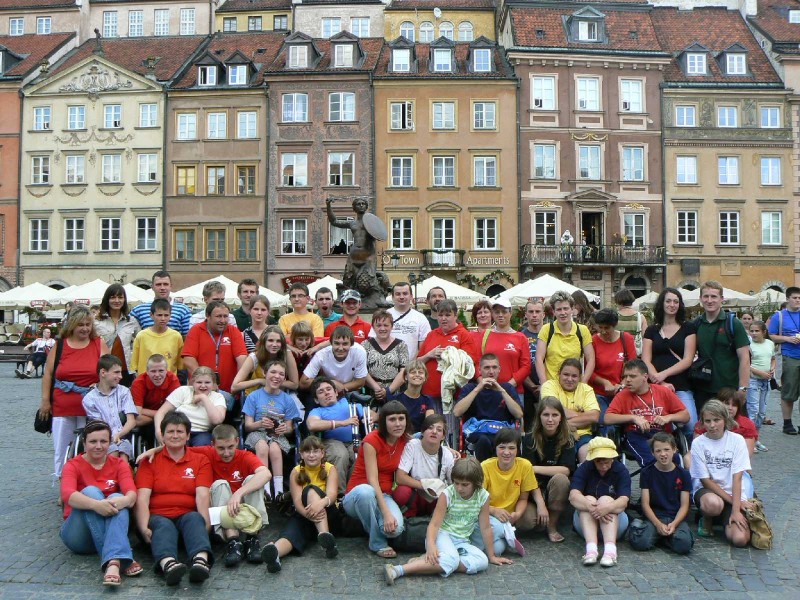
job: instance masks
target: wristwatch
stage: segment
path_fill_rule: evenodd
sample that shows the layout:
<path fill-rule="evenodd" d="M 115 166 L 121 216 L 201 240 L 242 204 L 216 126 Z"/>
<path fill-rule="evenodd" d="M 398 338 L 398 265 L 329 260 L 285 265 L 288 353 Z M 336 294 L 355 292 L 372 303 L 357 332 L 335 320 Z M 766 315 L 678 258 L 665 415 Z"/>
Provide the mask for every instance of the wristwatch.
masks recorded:
<path fill-rule="evenodd" d="M 749 389 L 750 388 L 746 386 L 742 386 L 737 388 L 738 391 L 748 391 Z"/>

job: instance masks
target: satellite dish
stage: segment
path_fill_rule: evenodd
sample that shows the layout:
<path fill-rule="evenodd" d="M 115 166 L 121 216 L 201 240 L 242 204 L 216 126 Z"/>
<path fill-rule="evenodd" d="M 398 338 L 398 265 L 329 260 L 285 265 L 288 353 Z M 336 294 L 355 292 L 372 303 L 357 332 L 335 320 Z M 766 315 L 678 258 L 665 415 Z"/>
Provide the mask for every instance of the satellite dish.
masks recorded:
<path fill-rule="evenodd" d="M 433 9 L 433 13 L 436 19 L 441 18 L 442 14 L 442 12 L 440 8 L 436 7 Z"/>

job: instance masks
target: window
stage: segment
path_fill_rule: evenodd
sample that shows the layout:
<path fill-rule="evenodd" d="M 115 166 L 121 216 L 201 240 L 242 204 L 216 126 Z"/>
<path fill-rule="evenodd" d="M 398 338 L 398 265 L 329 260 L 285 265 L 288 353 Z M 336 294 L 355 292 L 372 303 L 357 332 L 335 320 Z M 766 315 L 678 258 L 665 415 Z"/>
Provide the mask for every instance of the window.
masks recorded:
<path fill-rule="evenodd" d="M 158 170 L 157 154 L 152 153 L 138 154 L 138 182 L 142 183 L 157 182 Z"/>
<path fill-rule="evenodd" d="M 534 171 L 533 175 L 537 178 L 552 179 L 556 179 L 556 146 L 553 144 L 534 144 Z"/>
<path fill-rule="evenodd" d="M 225 166 L 210 166 L 206 168 L 206 191 L 207 195 L 223 195 L 225 192 Z"/>
<path fill-rule="evenodd" d="M 800 10 L 789 10 L 789 22 L 792 23 L 800 23 Z"/>
<path fill-rule="evenodd" d="M 24 18 L 11 18 L 9 21 L 9 35 L 14 36 L 19 36 L 24 35 Z"/>
<path fill-rule="evenodd" d="M 289 47 L 289 68 L 306 68 L 308 64 L 307 57 L 307 47 L 305 46 L 294 45 Z"/>
<path fill-rule="evenodd" d="M 410 49 L 392 49 L 392 72 L 410 72 Z"/>
<path fill-rule="evenodd" d="M 156 9 L 154 12 L 154 36 L 169 36 L 169 9 Z"/>
<path fill-rule="evenodd" d="M 304 93 L 291 93 L 282 95 L 282 120 L 284 123 L 303 122 L 307 122 L 308 118 L 308 95 Z"/>
<path fill-rule="evenodd" d="M 102 34 L 104 38 L 112 38 L 118 36 L 118 15 L 116 11 L 105 11 L 103 14 L 103 27 Z"/>
<path fill-rule="evenodd" d="M 195 22 L 195 8 L 182 8 L 180 11 L 180 35 L 193 35 L 196 33 Z"/>
<path fill-rule="evenodd" d="M 698 212 L 690 209 L 689 211 L 677 211 L 677 244 L 697 244 L 698 240 Z"/>
<path fill-rule="evenodd" d="M 39 131 L 51 130 L 51 107 L 48 106 L 44 107 L 34 107 L 34 122 L 33 129 Z"/>
<path fill-rule="evenodd" d="M 554 211 L 538 211 L 534 213 L 534 244 L 539 245 L 555 245 L 557 241 L 556 238 L 556 221 L 557 213 Z"/>
<path fill-rule="evenodd" d="M 217 84 L 217 73 L 218 69 L 217 66 L 200 66 L 198 70 L 198 86 L 212 86 Z"/>
<path fill-rule="evenodd" d="M 121 183 L 121 154 L 108 154 L 101 157 L 102 172 L 101 183 Z"/>
<path fill-rule="evenodd" d="M 255 182 L 256 178 L 254 166 L 239 166 L 237 169 L 237 193 L 240 195 L 251 195 L 255 194 Z"/>
<path fill-rule="evenodd" d="M 185 166 L 183 167 L 177 167 L 176 179 L 177 185 L 177 195 L 195 195 L 196 175 L 196 168 L 193 166 Z"/>
<path fill-rule="evenodd" d="M 623 158 L 622 181 L 644 181 L 644 148 L 640 147 L 623 147 Z"/>
<path fill-rule="evenodd" d="M 718 158 L 718 183 L 721 185 L 739 185 L 739 158 L 734 156 L 722 156 Z"/>
<path fill-rule="evenodd" d="M 781 185 L 781 160 L 777 157 L 761 157 L 761 185 Z"/>
<path fill-rule="evenodd" d="M 236 32 L 238 27 L 237 21 L 237 17 L 223 17 L 223 32 Z"/>
<path fill-rule="evenodd" d="M 439 33 L 440 37 L 444 37 L 450 40 L 454 40 L 454 27 L 452 23 L 447 21 L 443 21 L 439 27 Z"/>
<path fill-rule="evenodd" d="M 687 73 L 689 75 L 706 75 L 706 53 L 688 53 L 686 57 Z"/>
<path fill-rule="evenodd" d="M 197 115 L 194 113 L 180 113 L 177 115 L 178 123 L 178 133 L 177 140 L 193 140 L 197 138 L 197 131 L 196 127 Z"/>
<path fill-rule="evenodd" d="M 420 37 L 419 41 L 425 43 L 431 43 L 434 39 L 434 27 L 431 22 L 425 21 L 420 24 Z"/>
<path fill-rule="evenodd" d="M 452 53 L 450 49 L 435 48 L 433 52 L 434 54 L 434 72 L 450 72 L 452 69 Z"/>
<path fill-rule="evenodd" d="M 590 42 L 598 41 L 598 25 L 596 22 L 588 21 L 578 21 L 578 40 L 581 41 L 592 41 Z"/>
<path fill-rule="evenodd" d="M 391 218 L 391 248 L 401 250 L 409 250 L 413 248 L 413 227 L 411 218 Z"/>
<path fill-rule="evenodd" d="M 69 218 L 64 220 L 64 252 L 78 252 L 84 250 L 84 244 L 85 224 L 83 218 Z"/>
<path fill-rule="evenodd" d="M 391 187 L 413 187 L 413 157 L 409 156 L 396 156 L 391 158 Z"/>
<path fill-rule="evenodd" d="M 697 184 L 697 156 L 677 156 L 677 184 Z"/>
<path fill-rule="evenodd" d="M 119 251 L 121 248 L 121 219 L 117 217 L 111 218 L 101 218 L 101 230 L 100 251 Z"/>
<path fill-rule="evenodd" d="M 237 115 L 237 138 L 242 139 L 249 139 L 257 137 L 257 116 L 256 112 L 239 112 Z"/>
<path fill-rule="evenodd" d="M 38 17 L 36 22 L 37 26 L 36 30 L 37 34 L 41 35 L 46 34 L 50 34 L 52 30 L 52 21 L 51 17 Z"/>
<path fill-rule="evenodd" d="M 354 152 L 330 152 L 328 156 L 328 185 L 333 186 L 354 186 Z"/>
<path fill-rule="evenodd" d="M 492 130 L 496 129 L 496 122 L 495 118 L 496 110 L 496 106 L 495 102 L 475 102 L 473 105 L 473 129 Z"/>
<path fill-rule="evenodd" d="M 322 18 L 322 38 L 329 38 L 341 32 L 341 19 L 338 17 L 334 17 L 330 18 Z"/>
<path fill-rule="evenodd" d="M 719 213 L 719 236 L 720 244 L 729 244 L 734 245 L 739 244 L 739 213 L 735 211 L 724 211 Z"/>
<path fill-rule="evenodd" d="M 236 237 L 236 260 L 241 261 L 257 261 L 257 229 L 237 229 L 235 233 Z"/>
<path fill-rule="evenodd" d="M 329 94 L 329 121 L 355 121 L 355 94 L 351 92 L 338 92 Z"/>
<path fill-rule="evenodd" d="M 476 218 L 474 222 L 474 247 L 478 250 L 497 250 L 497 222 L 495 218 Z"/>
<path fill-rule="evenodd" d="M 208 261 L 223 261 L 227 260 L 227 231 L 224 229 L 207 229 L 205 232 L 205 259 Z"/>
<path fill-rule="evenodd" d="M 600 146 L 590 145 L 579 145 L 579 177 L 583 179 L 588 179 L 597 180 L 601 179 Z"/>
<path fill-rule="evenodd" d="M 455 102 L 433 102 L 433 129 L 446 129 L 450 130 L 455 129 Z"/>
<path fill-rule="evenodd" d="M 676 105 L 676 126 L 681 127 L 696 127 L 696 107 L 692 105 Z"/>
<path fill-rule="evenodd" d="M 746 75 L 747 71 L 746 66 L 746 55 L 741 53 L 730 53 L 726 55 L 726 74 L 731 75 Z"/>
<path fill-rule="evenodd" d="M 455 249 L 455 219 L 451 218 L 433 218 L 433 248 L 437 250 L 451 250 Z M 451 252 L 444 254 L 434 254 L 433 257 L 434 264 L 454 264 L 455 259 L 454 254 Z"/>
<path fill-rule="evenodd" d="M 494 187 L 497 185 L 496 174 L 496 157 L 490 156 L 477 156 L 473 158 L 474 172 L 474 186 L 479 187 Z"/>
<path fill-rule="evenodd" d="M 407 101 L 405 102 L 394 102 L 390 104 L 390 117 L 391 121 L 390 128 L 393 130 L 414 130 L 413 113 L 413 102 Z"/>
<path fill-rule="evenodd" d="M 328 230 L 328 235 L 329 247 L 328 252 L 331 254 L 345 254 L 349 252 L 352 247 L 353 241 L 352 231 L 348 229 L 343 229 L 329 225 Z M 352 222 L 355 218 L 346 216 L 345 220 Z"/>
<path fill-rule="evenodd" d="M 736 107 L 730 106 L 721 106 L 717 108 L 718 118 L 718 127 L 737 127 L 738 119 L 738 111 Z"/>
<path fill-rule="evenodd" d="M 136 222 L 137 237 L 136 250 L 141 251 L 153 251 L 157 249 L 157 217 L 137 217 Z"/>
<path fill-rule="evenodd" d="M 288 30 L 288 15 L 277 15 L 273 17 L 273 30 L 283 31 Z"/>
<path fill-rule="evenodd" d="M 370 37 L 370 19 L 367 17 L 352 17 L 350 20 L 350 32 L 357 37 Z"/>
<path fill-rule="evenodd" d="M 122 126 L 121 119 L 121 105 L 117 104 L 104 106 L 104 128 L 119 128 Z"/>
<path fill-rule="evenodd" d="M 555 110 L 555 77 L 533 77 L 532 85 L 533 95 L 533 109 L 551 110 Z"/>
<path fill-rule="evenodd" d="M 780 127 L 780 107 L 760 107 L 760 126 L 763 128 L 776 128 Z"/>
<path fill-rule="evenodd" d="M 44 252 L 49 250 L 49 219 L 30 219 L 30 233 L 29 250 L 32 252 Z"/>
<path fill-rule="evenodd" d="M 262 16 L 248 16 L 248 31 L 262 31 Z"/>
<path fill-rule="evenodd" d="M 643 111 L 642 80 L 621 79 L 620 83 L 621 87 L 621 107 L 622 111 L 639 113 Z"/>
<path fill-rule="evenodd" d="M 32 171 L 31 184 L 50 184 L 50 156 L 34 156 L 32 159 Z"/>
<path fill-rule="evenodd" d="M 282 185 L 289 187 L 301 187 L 307 185 L 307 153 L 284 153 L 282 156 Z"/>
<path fill-rule="evenodd" d="M 142 10 L 131 10 L 128 14 L 128 23 L 129 29 L 128 33 L 129 37 L 140 37 L 144 35 L 143 24 L 144 19 Z"/>
<path fill-rule="evenodd" d="M 600 106 L 599 101 L 599 79 L 592 77 L 577 77 L 578 105 L 578 110 L 599 110 Z"/>
<path fill-rule="evenodd" d="M 435 156 L 433 159 L 433 187 L 455 187 L 455 156 Z"/>
<path fill-rule="evenodd" d="M 175 232 L 175 239 L 174 256 L 175 260 L 195 260 L 195 230 L 191 229 L 177 229 Z"/>
<path fill-rule="evenodd" d="M 81 105 L 79 106 L 68 106 L 68 129 L 72 130 L 75 129 L 85 129 L 85 106 Z"/>
<path fill-rule="evenodd" d="M 284 254 L 306 254 L 307 232 L 307 219 L 283 219 L 281 222 L 281 252 Z"/>
<path fill-rule="evenodd" d="M 223 112 L 208 113 L 207 137 L 210 139 L 225 139 L 227 136 L 227 113 Z"/>
<path fill-rule="evenodd" d="M 782 212 L 761 212 L 762 245 L 780 245 L 782 242 Z"/>
<path fill-rule="evenodd" d="M 334 51 L 335 55 L 334 64 L 335 67 L 353 67 L 353 44 L 337 44 Z"/>
<path fill-rule="evenodd" d="M 233 65 L 228 67 L 228 85 L 247 85 L 247 65 Z"/>
<path fill-rule="evenodd" d="M 66 155 L 66 172 L 65 183 L 70 184 L 82 184 L 86 183 L 85 174 L 85 156 L 81 155 Z"/>
<path fill-rule="evenodd" d="M 625 246 L 645 246 L 645 214 L 641 213 L 625 213 L 623 216 Z"/>
<path fill-rule="evenodd" d="M 466 21 L 459 23 L 458 32 L 458 41 L 472 41 L 474 38 L 474 29 L 472 23 Z"/>
<path fill-rule="evenodd" d="M 146 103 L 148 104 L 139 104 L 139 128 L 157 127 L 158 111 L 157 104 Z"/>
<path fill-rule="evenodd" d="M 415 40 L 415 31 L 414 24 L 410 22 L 406 21 L 401 23 L 400 28 L 400 35 L 413 43 Z"/>
<path fill-rule="evenodd" d="M 491 72 L 491 49 L 480 48 L 473 51 L 473 72 Z"/>

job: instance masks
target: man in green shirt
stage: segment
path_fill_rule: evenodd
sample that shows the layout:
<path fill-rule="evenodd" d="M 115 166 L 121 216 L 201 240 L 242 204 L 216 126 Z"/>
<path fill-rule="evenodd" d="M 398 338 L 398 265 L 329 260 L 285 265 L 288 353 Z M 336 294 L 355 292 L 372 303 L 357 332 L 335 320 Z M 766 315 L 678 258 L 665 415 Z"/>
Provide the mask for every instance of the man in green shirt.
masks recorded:
<path fill-rule="evenodd" d="M 259 286 L 257 280 L 250 278 L 245 278 L 238 284 L 237 293 L 242 305 L 231 313 L 235 319 L 237 327 L 241 332 L 251 326 L 250 307 L 251 298 L 259 293 Z"/>

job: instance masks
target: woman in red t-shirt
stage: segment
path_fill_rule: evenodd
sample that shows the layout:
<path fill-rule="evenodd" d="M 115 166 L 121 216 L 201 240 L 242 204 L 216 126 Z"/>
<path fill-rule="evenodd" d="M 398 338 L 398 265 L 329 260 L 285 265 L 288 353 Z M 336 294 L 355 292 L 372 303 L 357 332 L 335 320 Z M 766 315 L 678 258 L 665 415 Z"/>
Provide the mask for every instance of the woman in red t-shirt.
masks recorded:
<path fill-rule="evenodd" d="M 369 537 L 369 548 L 383 558 L 393 558 L 397 554 L 388 544 L 387 538 L 398 537 L 405 528 L 401 510 L 391 496 L 394 479 L 405 446 L 413 431 L 409 413 L 402 403 L 390 400 L 380 410 L 378 416 L 378 429 L 369 433 L 363 440 L 346 491 L 343 504 L 346 513 L 361 522 Z"/>
<path fill-rule="evenodd" d="M 606 410 L 616 394 L 623 388 L 622 381 L 622 375 L 624 364 L 629 360 L 637 358 L 634 336 L 620 331 L 616 329 L 619 319 L 618 313 L 612 309 L 602 309 L 593 314 L 593 318 L 598 331 L 592 338 L 595 355 L 595 369 L 589 381 L 594 390 L 601 409 L 600 423 L 603 423 Z M 605 431 L 604 427 L 601 432 Z"/>
<path fill-rule="evenodd" d="M 512 308 L 509 300 L 501 298 L 492 304 L 491 309 L 494 326 L 488 333 L 482 332 L 480 337 L 477 341 L 481 356 L 488 354 L 494 354 L 498 358 L 500 365 L 500 373 L 497 379 L 499 383 L 510 383 L 521 396 L 524 392 L 523 382 L 531 373 L 531 359 L 528 338 L 523 334 L 513 329 L 510 323 Z"/>
<path fill-rule="evenodd" d="M 88 423 L 82 434 L 85 450 L 83 454 L 71 460 L 64 466 L 61 487 L 61 495 L 64 506 L 64 522 L 60 530 L 60 537 L 69 550 L 78 554 L 100 554 L 103 571 L 103 585 L 118 586 L 121 582 L 120 572 L 122 567 L 126 576 L 138 576 L 144 569 L 134 560 L 128 538 L 129 510 L 136 502 L 137 496 L 132 474 L 127 461 L 107 455 L 111 437 L 111 428 L 103 421 L 95 420 Z"/>

